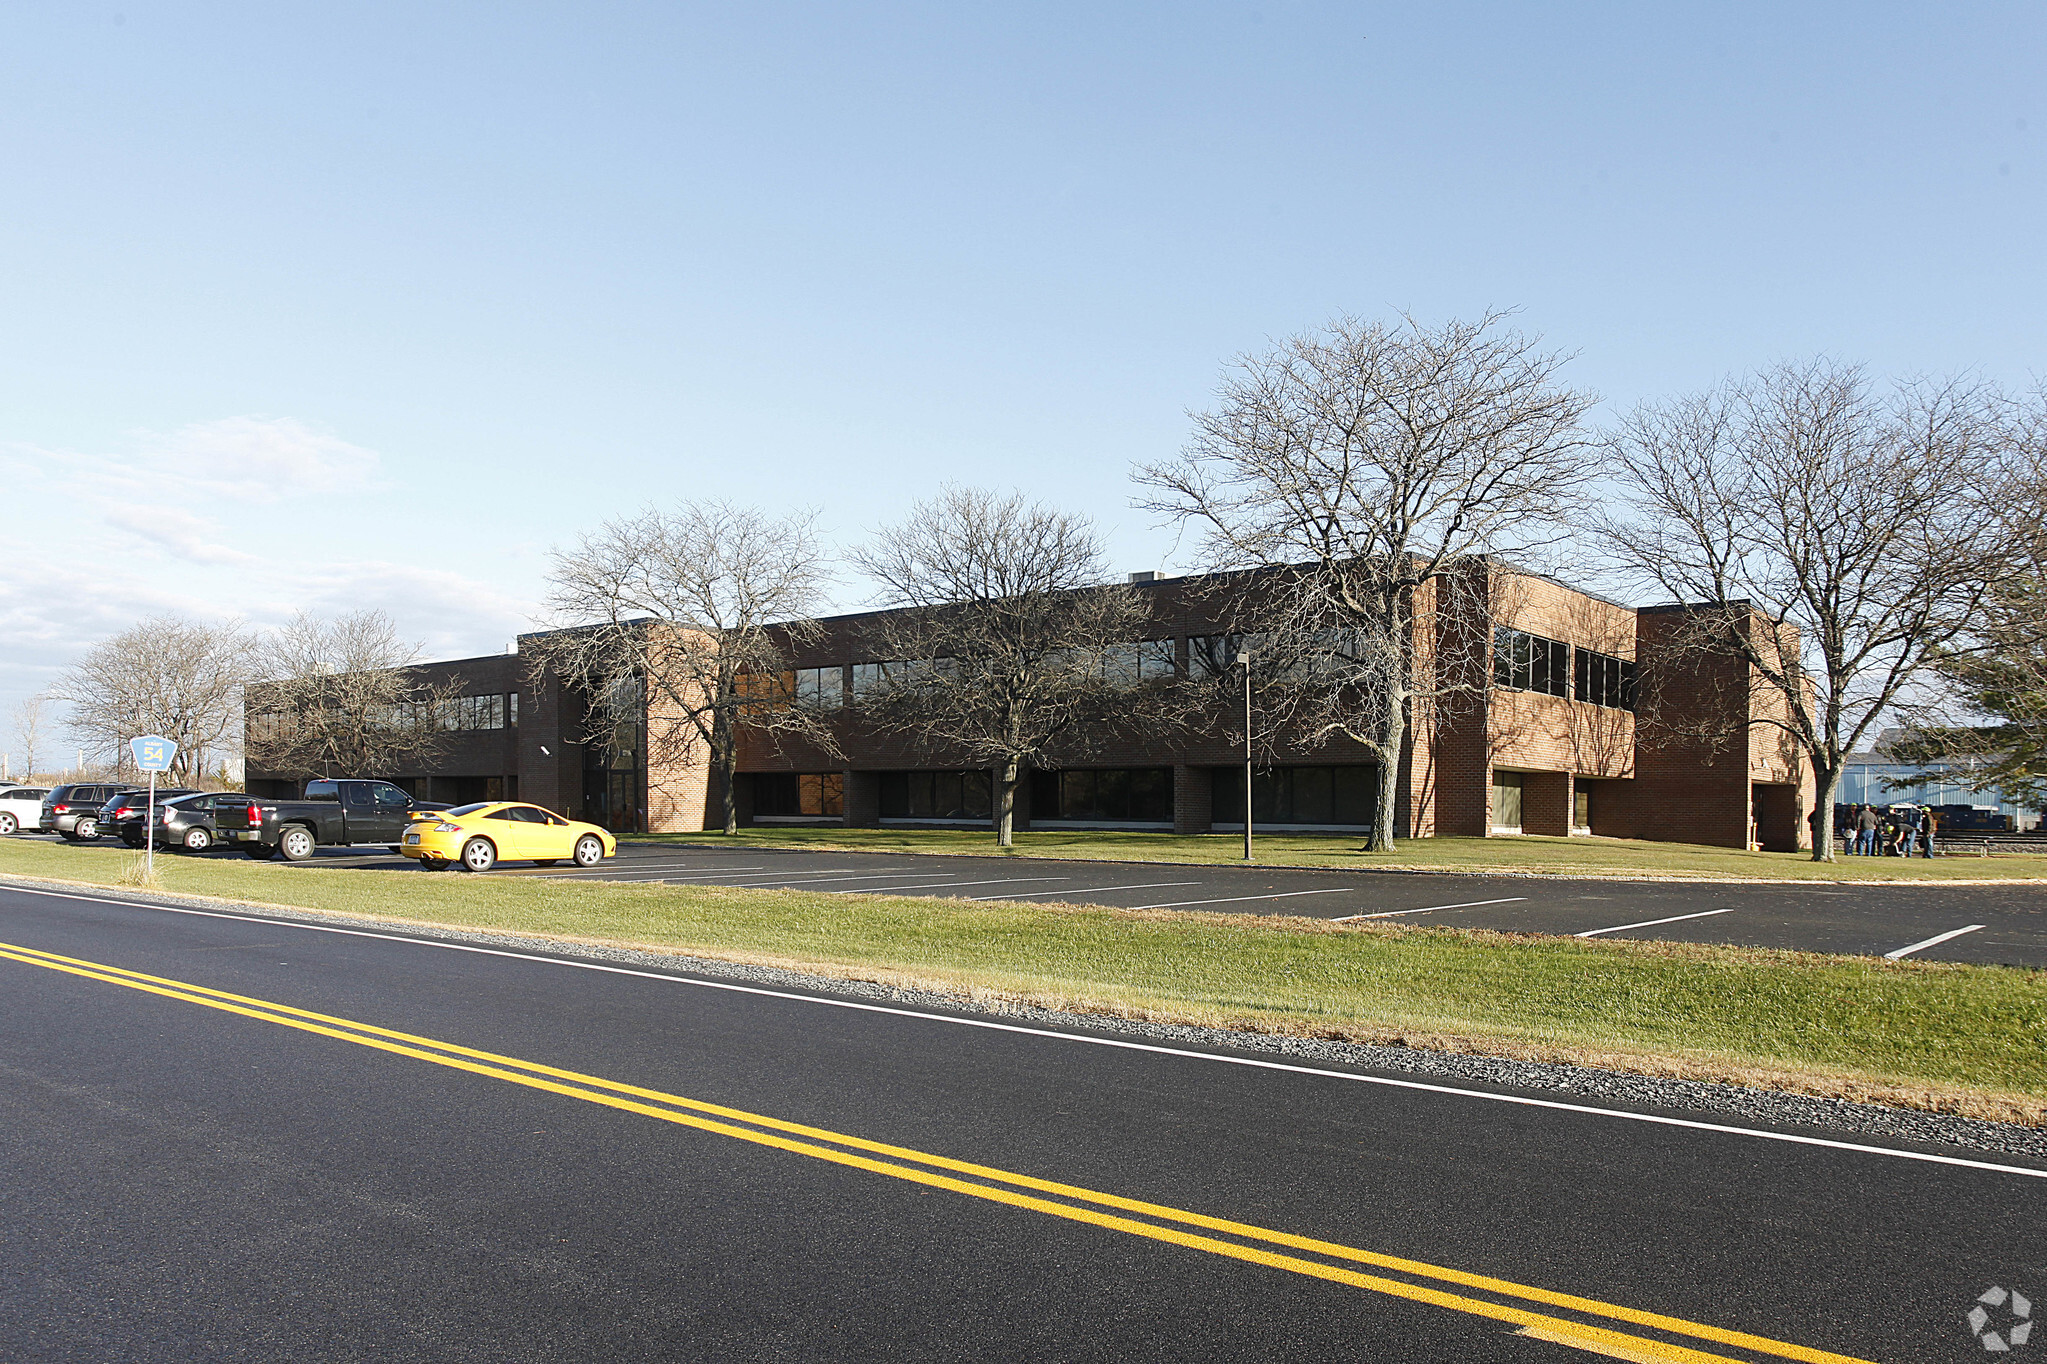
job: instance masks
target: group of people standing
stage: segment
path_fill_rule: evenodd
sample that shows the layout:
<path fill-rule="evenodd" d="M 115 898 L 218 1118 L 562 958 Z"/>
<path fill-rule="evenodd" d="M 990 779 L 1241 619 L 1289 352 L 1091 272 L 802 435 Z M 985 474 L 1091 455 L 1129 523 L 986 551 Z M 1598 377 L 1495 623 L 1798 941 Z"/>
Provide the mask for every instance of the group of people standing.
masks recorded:
<path fill-rule="evenodd" d="M 1867 804 L 1851 809 L 1849 822 L 1843 830 L 1848 855 L 1867 856 L 1933 857 L 1936 826 L 1931 810 L 1910 808 L 1882 810 Z"/>

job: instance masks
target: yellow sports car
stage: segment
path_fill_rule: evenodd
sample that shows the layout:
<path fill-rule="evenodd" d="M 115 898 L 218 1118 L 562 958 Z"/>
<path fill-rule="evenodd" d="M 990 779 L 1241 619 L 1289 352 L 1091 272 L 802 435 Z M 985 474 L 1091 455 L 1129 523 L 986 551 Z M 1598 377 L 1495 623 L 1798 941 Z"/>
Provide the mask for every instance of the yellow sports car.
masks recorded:
<path fill-rule="evenodd" d="M 417 818 L 408 827 L 398 850 L 405 856 L 417 859 L 425 870 L 437 871 L 457 863 L 467 872 L 489 871 L 499 860 L 530 860 L 547 867 L 565 859 L 580 867 L 591 867 L 616 853 L 616 838 L 600 825 L 573 821 L 534 805 L 488 800 Z"/>

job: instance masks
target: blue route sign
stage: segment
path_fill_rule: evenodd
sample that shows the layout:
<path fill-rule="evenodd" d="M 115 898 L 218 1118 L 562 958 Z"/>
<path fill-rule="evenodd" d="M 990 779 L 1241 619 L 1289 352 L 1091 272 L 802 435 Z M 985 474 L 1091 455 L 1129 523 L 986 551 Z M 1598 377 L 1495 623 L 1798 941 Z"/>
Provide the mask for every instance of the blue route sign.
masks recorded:
<path fill-rule="evenodd" d="M 175 742 L 161 736 L 145 736 L 131 740 L 131 748 L 138 770 L 145 773 L 165 772 L 169 770 L 178 747 Z"/>

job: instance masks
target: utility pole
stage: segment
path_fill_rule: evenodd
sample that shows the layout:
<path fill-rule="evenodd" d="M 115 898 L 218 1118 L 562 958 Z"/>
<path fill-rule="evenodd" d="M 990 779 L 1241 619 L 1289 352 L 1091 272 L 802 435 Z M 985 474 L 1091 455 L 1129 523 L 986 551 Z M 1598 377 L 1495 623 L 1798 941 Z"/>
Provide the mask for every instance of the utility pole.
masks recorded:
<path fill-rule="evenodd" d="M 1243 860 L 1249 862 L 1253 860 L 1252 795 L 1252 765 L 1253 761 L 1251 651 L 1246 647 L 1240 651 L 1236 660 L 1244 669 L 1244 780 L 1243 789 L 1244 837 Z"/>

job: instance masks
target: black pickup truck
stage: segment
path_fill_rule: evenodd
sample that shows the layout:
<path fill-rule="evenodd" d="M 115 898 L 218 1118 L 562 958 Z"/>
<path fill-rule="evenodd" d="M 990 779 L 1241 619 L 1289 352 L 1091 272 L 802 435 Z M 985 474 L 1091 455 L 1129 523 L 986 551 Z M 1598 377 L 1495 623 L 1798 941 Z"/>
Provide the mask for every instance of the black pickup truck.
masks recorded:
<path fill-rule="evenodd" d="M 386 845 L 396 851 L 401 846 L 405 830 L 415 816 L 450 808 L 445 804 L 417 801 L 391 782 L 369 779 L 323 779 L 307 782 L 303 800 L 277 800 L 252 796 L 242 803 L 224 798 L 215 806 L 214 821 L 221 841 L 239 847 L 250 856 L 265 860 L 276 853 L 294 862 L 309 860 L 318 845 Z"/>

